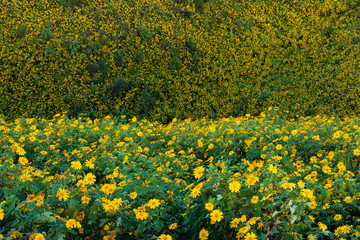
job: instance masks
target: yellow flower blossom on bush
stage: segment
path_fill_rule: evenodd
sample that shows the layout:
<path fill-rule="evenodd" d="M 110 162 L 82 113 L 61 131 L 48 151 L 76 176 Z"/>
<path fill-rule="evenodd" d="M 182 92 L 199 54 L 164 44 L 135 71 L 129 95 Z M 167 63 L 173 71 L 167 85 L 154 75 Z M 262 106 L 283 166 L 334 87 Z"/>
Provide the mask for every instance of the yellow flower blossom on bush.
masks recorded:
<path fill-rule="evenodd" d="M 217 210 L 213 210 L 210 214 L 211 222 L 211 224 L 214 224 L 216 222 L 220 222 L 223 217 L 223 213 L 220 210 L 216 209 Z"/>
<path fill-rule="evenodd" d="M 229 183 L 229 188 L 231 192 L 239 192 L 241 187 L 240 183 L 237 181 L 233 181 Z"/>
<path fill-rule="evenodd" d="M 239 239 L 240 239 L 251 229 L 250 226 L 245 226 L 241 228 L 237 231 L 236 238 Z"/>
<path fill-rule="evenodd" d="M 259 181 L 259 178 L 253 174 L 252 174 L 248 176 L 247 175 L 246 181 L 245 179 L 246 185 L 249 189 L 250 187 L 251 186 L 255 185 L 255 183 Z"/>
<path fill-rule="evenodd" d="M 82 169 L 82 165 L 80 161 L 74 161 L 72 162 L 71 163 L 71 167 L 75 169 L 75 170 L 79 170 Z"/>
<path fill-rule="evenodd" d="M 272 174 L 276 174 L 278 170 L 278 169 L 271 164 L 270 164 L 268 169 Z"/>
<path fill-rule="evenodd" d="M 176 223 L 174 223 L 169 226 L 169 230 L 173 230 L 177 228 L 178 226 L 178 224 Z"/>
<path fill-rule="evenodd" d="M 250 232 L 251 233 L 247 233 L 244 239 L 247 240 L 257 240 L 257 237 L 254 233 Z"/>
<path fill-rule="evenodd" d="M 150 199 L 147 205 L 149 207 L 152 209 L 153 209 L 159 206 L 160 205 L 160 201 L 157 199 Z"/>
<path fill-rule="evenodd" d="M 201 178 L 203 174 L 204 168 L 203 166 L 199 166 L 201 167 L 197 167 L 193 170 L 194 174 L 194 177 L 197 179 Z"/>
<path fill-rule="evenodd" d="M 205 204 L 205 209 L 209 211 L 211 211 L 215 208 L 214 207 L 213 203 L 209 202 Z"/>
<path fill-rule="evenodd" d="M 340 214 L 336 214 L 333 219 L 336 221 L 340 221 L 342 219 L 342 215 Z"/>
<path fill-rule="evenodd" d="M 45 238 L 43 234 L 39 233 L 34 233 L 30 236 L 29 240 L 45 240 Z"/>
<path fill-rule="evenodd" d="M 14 231 L 13 233 L 12 231 L 11 237 L 15 238 L 15 239 L 23 237 L 22 236 L 22 234 L 18 231 Z"/>
<path fill-rule="evenodd" d="M 88 204 L 90 202 L 91 198 L 87 196 L 82 196 L 81 199 L 81 203 L 86 204 Z"/>
<path fill-rule="evenodd" d="M 260 220 L 260 217 L 252 217 L 254 218 L 250 218 L 248 221 L 249 224 L 252 225 L 256 224 L 257 221 Z"/>
<path fill-rule="evenodd" d="M 67 228 L 71 229 L 75 228 L 79 228 L 78 229 L 82 227 L 80 223 L 74 219 L 70 219 L 68 220 L 67 220 L 65 224 Z"/>
<path fill-rule="evenodd" d="M 163 234 L 161 235 L 156 239 L 161 240 L 172 240 L 172 239 L 171 235 Z"/>
<path fill-rule="evenodd" d="M 88 185 L 89 183 L 89 185 L 94 184 L 96 180 L 96 176 L 92 173 L 87 173 L 84 178 L 83 181 L 84 179 L 84 184 Z"/>
<path fill-rule="evenodd" d="M 4 209 L 1 209 L 0 207 L 0 220 L 3 220 L 4 219 L 4 215 L 5 215 Z"/>
<path fill-rule="evenodd" d="M 100 191 L 107 194 L 107 195 L 112 194 L 117 190 L 115 189 L 117 189 L 115 184 L 104 184 L 100 189 Z"/>
<path fill-rule="evenodd" d="M 360 149 L 358 148 L 356 149 L 354 149 L 353 152 L 354 156 L 360 156 Z"/>
<path fill-rule="evenodd" d="M 344 198 L 344 202 L 349 203 L 353 202 L 352 201 L 352 198 L 349 196 L 348 196 Z"/>
<path fill-rule="evenodd" d="M 230 227 L 233 228 L 237 228 L 241 220 L 240 218 L 233 218 L 231 222 L 230 223 Z"/>
<path fill-rule="evenodd" d="M 137 192 L 131 192 L 130 194 L 130 198 L 134 200 L 134 198 L 135 200 L 137 196 Z"/>
<path fill-rule="evenodd" d="M 207 240 L 209 236 L 209 233 L 206 229 L 202 228 L 199 234 L 199 239 L 202 240 Z"/>
<path fill-rule="evenodd" d="M 28 159 L 25 157 L 19 157 L 18 161 L 19 161 L 21 165 L 26 165 L 28 163 Z"/>
<path fill-rule="evenodd" d="M 135 211 L 134 209 L 134 211 L 136 215 L 136 219 L 144 220 L 148 218 L 149 214 L 148 212 L 144 211 Z"/>
<path fill-rule="evenodd" d="M 255 204 L 259 201 L 259 197 L 257 196 L 253 196 L 251 200 L 251 203 Z"/>
<path fill-rule="evenodd" d="M 65 189 L 61 188 L 60 188 L 57 193 L 56 195 L 59 200 L 60 201 L 64 200 L 65 202 L 69 197 L 69 191 Z"/>
<path fill-rule="evenodd" d="M 319 229 L 323 231 L 327 230 L 327 226 L 321 222 L 318 222 Z"/>

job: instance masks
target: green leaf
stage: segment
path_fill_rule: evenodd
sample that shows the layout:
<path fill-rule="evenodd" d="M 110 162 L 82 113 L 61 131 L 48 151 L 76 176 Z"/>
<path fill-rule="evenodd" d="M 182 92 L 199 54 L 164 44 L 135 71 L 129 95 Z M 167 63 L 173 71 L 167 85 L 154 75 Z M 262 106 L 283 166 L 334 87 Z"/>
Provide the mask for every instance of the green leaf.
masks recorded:
<path fill-rule="evenodd" d="M 54 217 L 52 212 L 46 212 L 42 214 L 40 214 L 33 220 L 37 223 L 43 223 L 56 222 L 56 218 Z"/>
<path fill-rule="evenodd" d="M 116 225 L 118 227 L 122 225 L 122 219 L 120 216 L 117 220 Z"/>
<path fill-rule="evenodd" d="M 57 240 L 64 240 L 65 238 L 65 234 L 61 233 L 59 234 L 57 234 L 56 237 Z"/>
<path fill-rule="evenodd" d="M 280 213 L 282 212 L 279 211 L 274 211 L 272 215 L 272 219 L 273 218 Z"/>
<path fill-rule="evenodd" d="M 98 226 L 103 227 L 108 221 L 108 219 L 101 219 L 100 221 L 100 225 Z"/>
<path fill-rule="evenodd" d="M 295 211 L 295 210 L 297 207 L 297 205 L 292 206 L 290 207 L 291 215 L 293 215 Z"/>
<path fill-rule="evenodd" d="M 162 230 L 163 226 L 164 226 L 162 221 L 155 221 L 154 223 L 154 227 L 158 233 L 159 232 Z"/>
<path fill-rule="evenodd" d="M 141 233 L 145 232 L 146 228 L 145 224 L 141 223 L 141 225 L 140 223 L 137 230 L 137 234 L 141 234 Z"/>

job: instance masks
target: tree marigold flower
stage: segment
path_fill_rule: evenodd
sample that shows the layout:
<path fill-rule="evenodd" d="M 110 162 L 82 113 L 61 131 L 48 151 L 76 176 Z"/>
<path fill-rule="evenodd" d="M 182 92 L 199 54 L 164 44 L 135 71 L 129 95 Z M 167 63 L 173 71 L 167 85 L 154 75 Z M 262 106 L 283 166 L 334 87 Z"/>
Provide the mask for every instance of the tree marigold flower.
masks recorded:
<path fill-rule="evenodd" d="M 43 234 L 39 233 L 34 233 L 30 236 L 29 240 L 45 240 L 45 238 Z"/>
<path fill-rule="evenodd" d="M 152 209 L 154 209 L 160 205 L 160 201 L 157 199 L 150 199 L 147 205 L 148 206 Z"/>
<path fill-rule="evenodd" d="M 69 197 L 69 191 L 65 189 L 60 188 L 57 193 L 56 195 L 60 202 L 62 200 L 66 201 Z"/>
<path fill-rule="evenodd" d="M 82 227 L 80 223 L 74 219 L 70 219 L 68 221 L 67 219 L 65 226 L 66 224 L 66 226 L 68 229 L 72 228 L 70 229 L 76 228 L 80 229 Z"/>
<path fill-rule="evenodd" d="M 199 239 L 202 240 L 207 240 L 209 236 L 209 233 L 206 229 L 202 228 L 199 234 Z"/>
<path fill-rule="evenodd" d="M 237 181 L 231 181 L 233 182 L 229 183 L 229 188 L 231 192 L 239 192 L 241 187 L 241 184 Z"/>
<path fill-rule="evenodd" d="M 245 240 L 257 240 L 257 237 L 254 233 L 250 232 L 251 233 L 247 233 L 245 237 Z"/>
<path fill-rule="evenodd" d="M 178 224 L 176 223 L 174 223 L 169 226 L 169 230 L 173 230 L 177 228 L 178 226 Z"/>
<path fill-rule="evenodd" d="M 84 184 L 90 184 L 90 185 L 95 183 L 96 179 L 96 177 L 93 173 L 89 173 L 85 175 L 84 180 Z"/>
<path fill-rule="evenodd" d="M 223 213 L 220 210 L 216 209 L 217 210 L 213 210 L 210 214 L 211 221 L 212 223 L 219 222 L 220 222 L 223 217 Z"/>
<path fill-rule="evenodd" d="M 199 166 L 201 167 L 196 167 L 193 172 L 194 173 L 194 177 L 197 179 L 201 178 L 203 174 L 204 169 L 205 170 L 203 166 Z"/>
<path fill-rule="evenodd" d="M 323 231 L 327 230 L 327 226 L 321 222 L 318 222 L 319 229 Z"/>
<path fill-rule="evenodd" d="M 3 220 L 4 218 L 4 214 L 5 216 L 4 210 L 0 208 L 0 220 Z"/>
<path fill-rule="evenodd" d="M 156 239 L 161 240 L 172 240 L 172 239 L 171 235 L 169 235 L 165 234 L 167 235 L 163 234 L 161 235 Z"/>
<path fill-rule="evenodd" d="M 214 207 L 214 205 L 210 202 L 205 204 L 205 209 L 209 211 L 212 211 Z"/>

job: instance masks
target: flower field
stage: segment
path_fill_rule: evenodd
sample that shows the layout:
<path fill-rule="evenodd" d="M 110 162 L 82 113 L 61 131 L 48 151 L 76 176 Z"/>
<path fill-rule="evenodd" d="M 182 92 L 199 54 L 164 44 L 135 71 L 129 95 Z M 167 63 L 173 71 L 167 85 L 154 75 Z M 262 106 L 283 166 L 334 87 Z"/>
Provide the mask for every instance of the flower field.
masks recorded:
<path fill-rule="evenodd" d="M 124 118 L 115 119 L 108 117 L 92 121 L 88 118 L 68 119 L 63 115 L 55 115 L 51 120 L 23 118 L 10 122 L 0 119 L 0 238 L 7 239 L 203 239 L 358 239 L 360 235 L 359 134 L 359 118 L 341 120 L 319 116 L 303 118 L 297 120 L 280 117 L 277 111 L 270 109 L 255 117 L 224 118 L 217 120 L 174 120 L 169 125 L 139 121 L 135 117 L 127 124 Z"/>

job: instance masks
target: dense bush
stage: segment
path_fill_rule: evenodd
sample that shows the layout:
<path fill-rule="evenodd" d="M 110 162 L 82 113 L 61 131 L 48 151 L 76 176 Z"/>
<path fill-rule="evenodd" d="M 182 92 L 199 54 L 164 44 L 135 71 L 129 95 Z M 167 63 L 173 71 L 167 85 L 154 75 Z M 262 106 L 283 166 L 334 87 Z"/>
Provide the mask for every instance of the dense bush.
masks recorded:
<path fill-rule="evenodd" d="M 269 106 L 277 106 L 288 111 L 291 116 L 305 116 L 320 113 L 343 116 L 359 113 L 359 99 L 358 92 L 360 40 L 359 29 L 360 5 L 358 1 L 332 0 L 265 1 L 155 0 L 129 1 L 61 0 L 56 1 L 42 0 L 16 1 L 0 0 L 0 7 L 0 82 L 0 110 L 8 119 L 20 116 L 36 116 L 49 117 L 67 110 L 71 117 L 83 113 L 98 117 L 124 114 L 168 123 L 172 119 L 239 116 L 248 113 L 257 115 Z"/>

